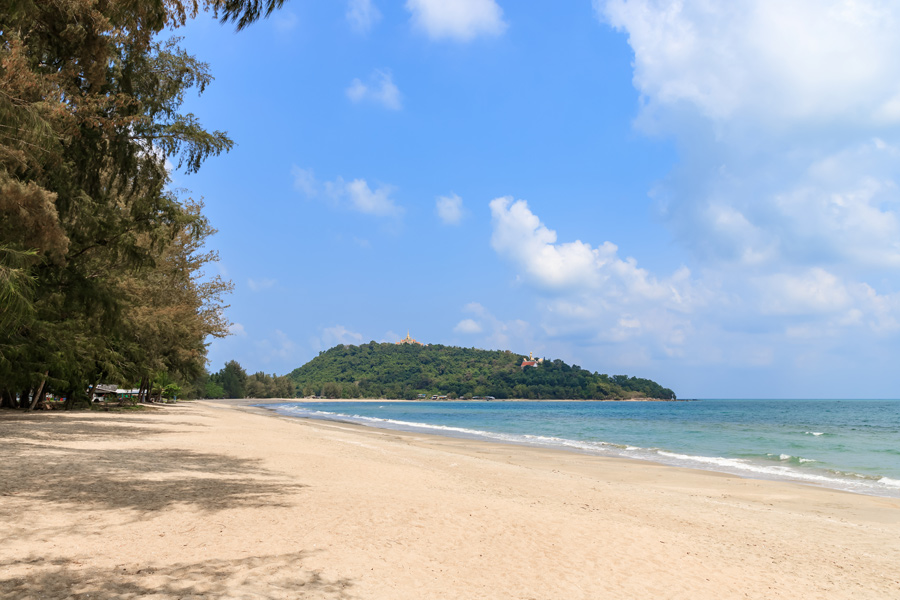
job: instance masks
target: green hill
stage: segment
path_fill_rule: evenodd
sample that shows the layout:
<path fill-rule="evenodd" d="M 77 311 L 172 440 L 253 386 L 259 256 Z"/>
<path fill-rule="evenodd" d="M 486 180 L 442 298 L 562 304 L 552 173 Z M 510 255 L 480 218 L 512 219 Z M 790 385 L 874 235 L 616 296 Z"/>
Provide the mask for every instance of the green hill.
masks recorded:
<path fill-rule="evenodd" d="M 383 398 L 414 399 L 420 396 L 445 395 L 451 398 L 464 398 L 492 396 L 498 399 L 515 398 L 542 399 L 625 399 L 635 397 L 675 399 L 674 392 L 650 380 L 622 375 L 610 376 L 589 371 L 557 360 L 544 360 L 536 367 L 520 367 L 524 356 L 507 351 L 491 351 L 438 345 L 392 344 L 371 342 L 363 345 L 339 345 L 321 353 L 305 365 L 292 371 L 289 376 L 294 381 L 301 396 L 322 396 L 330 398 Z"/>

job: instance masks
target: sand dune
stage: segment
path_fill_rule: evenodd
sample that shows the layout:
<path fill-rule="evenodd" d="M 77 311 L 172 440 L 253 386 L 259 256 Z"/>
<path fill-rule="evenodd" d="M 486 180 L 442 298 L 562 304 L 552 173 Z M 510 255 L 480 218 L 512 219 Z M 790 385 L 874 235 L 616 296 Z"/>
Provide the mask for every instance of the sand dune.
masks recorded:
<path fill-rule="evenodd" d="M 275 417 L 252 408 L 202 402 L 172 406 L 152 413 L 0 414 L 0 598 L 264 598 L 459 599 L 736 598 L 900 598 L 900 500 L 869 497 L 784 483 L 749 480 L 654 465 L 536 449 L 365 429 L 347 425 Z"/>

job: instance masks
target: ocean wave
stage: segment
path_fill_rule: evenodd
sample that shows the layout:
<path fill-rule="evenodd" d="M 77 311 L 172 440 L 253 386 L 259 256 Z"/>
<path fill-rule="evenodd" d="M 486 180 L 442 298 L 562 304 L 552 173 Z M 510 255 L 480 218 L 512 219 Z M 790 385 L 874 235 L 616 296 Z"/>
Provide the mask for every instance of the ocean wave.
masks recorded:
<path fill-rule="evenodd" d="M 771 453 L 766 455 L 766 458 L 770 460 L 777 460 L 781 462 L 785 462 L 799 464 L 804 464 L 808 463 L 819 462 L 814 459 L 811 459 L 792 455 L 783 453 L 776 455 Z"/>
<path fill-rule="evenodd" d="M 279 407 L 279 412 L 293 416 L 341 421 L 389 429 L 394 429 L 533 446 L 573 450 L 584 453 L 652 461 L 675 466 L 717 471 L 739 476 L 802 482 L 866 494 L 896 496 L 900 487 L 900 480 L 878 475 L 863 475 L 858 473 L 819 469 L 809 464 L 818 461 L 784 453 L 745 458 L 733 458 L 687 454 L 661 449 L 590 440 L 584 441 L 552 436 L 506 433 L 443 425 L 318 410 L 288 405 Z"/>

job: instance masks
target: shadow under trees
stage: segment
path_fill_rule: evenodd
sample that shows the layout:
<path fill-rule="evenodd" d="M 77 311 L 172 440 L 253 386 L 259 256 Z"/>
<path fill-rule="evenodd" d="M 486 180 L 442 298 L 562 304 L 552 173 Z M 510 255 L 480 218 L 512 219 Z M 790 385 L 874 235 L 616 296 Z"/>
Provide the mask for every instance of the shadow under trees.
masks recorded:
<path fill-rule="evenodd" d="M 259 460 L 177 448 L 154 449 L 122 448 L 103 449 L 75 448 L 67 444 L 74 442 L 108 442 L 120 439 L 146 438 L 163 433 L 162 429 L 144 425 L 132 418 L 99 417 L 78 420 L 64 419 L 42 419 L 32 422 L 0 421 L 0 443 L 5 459 L 0 462 L 0 496 L 14 496 L 70 510 L 127 509 L 138 511 L 158 511 L 176 504 L 188 504 L 205 511 L 217 511 L 236 506 L 253 507 L 285 507 L 285 499 L 306 486 L 286 479 L 265 469 Z"/>
<path fill-rule="evenodd" d="M 84 568 L 74 561 L 59 559 L 51 561 L 35 557 L 0 563 L 0 600 L 34 598 L 65 598 L 75 600 L 89 599 L 96 600 L 151 597 L 159 600 L 209 598 L 306 599 L 341 600 L 351 598 L 349 591 L 353 584 L 348 578 L 330 579 L 303 567 L 303 562 L 310 553 L 302 552 L 228 560 L 219 559 L 160 566 L 120 567 L 113 569 Z M 27 577 L 4 577 L 2 573 L 15 567 L 32 566 L 36 571 Z"/>

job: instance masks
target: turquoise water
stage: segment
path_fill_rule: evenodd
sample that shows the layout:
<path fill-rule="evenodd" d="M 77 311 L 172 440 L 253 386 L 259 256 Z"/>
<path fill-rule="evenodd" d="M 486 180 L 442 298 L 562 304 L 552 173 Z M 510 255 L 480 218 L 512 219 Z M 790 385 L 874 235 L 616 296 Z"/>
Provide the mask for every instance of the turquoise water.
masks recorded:
<path fill-rule="evenodd" d="M 564 449 L 593 454 L 647 460 L 672 465 L 718 471 L 748 477 L 796 481 L 865 494 L 900 498 L 900 400 L 704 400 L 688 402 L 340 402 L 291 403 L 267 406 L 284 415 L 351 422 L 376 427 Z"/>

